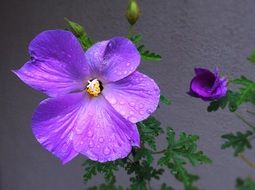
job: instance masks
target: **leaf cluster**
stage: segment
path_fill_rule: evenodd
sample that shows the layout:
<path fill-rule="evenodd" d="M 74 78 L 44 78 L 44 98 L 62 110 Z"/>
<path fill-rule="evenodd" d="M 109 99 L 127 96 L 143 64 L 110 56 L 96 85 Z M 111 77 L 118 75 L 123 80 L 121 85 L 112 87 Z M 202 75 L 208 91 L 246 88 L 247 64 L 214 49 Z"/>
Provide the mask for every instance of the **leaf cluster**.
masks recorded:
<path fill-rule="evenodd" d="M 251 149 L 251 146 L 252 148 L 249 138 L 254 134 L 249 130 L 244 133 L 240 132 L 238 132 L 235 134 L 231 133 L 223 135 L 222 138 L 225 139 L 225 143 L 220 147 L 223 149 L 225 149 L 231 147 L 234 149 L 234 156 L 238 156 L 240 153 L 244 152 L 246 148 Z"/>
<path fill-rule="evenodd" d="M 178 140 L 175 137 L 175 133 L 172 128 L 168 128 L 167 132 L 167 136 L 168 146 L 163 155 L 158 162 L 159 165 L 168 167 L 173 175 L 180 181 L 182 182 L 187 190 L 195 189 L 197 188 L 193 186 L 193 182 L 199 179 L 200 178 L 196 175 L 189 173 L 185 167 L 186 163 L 190 163 L 194 166 L 201 164 L 211 163 L 211 161 L 203 152 L 198 150 L 197 147 L 196 142 L 199 138 L 198 136 L 194 135 L 188 135 L 185 133 L 181 133 Z"/>
<path fill-rule="evenodd" d="M 255 182 L 252 178 L 248 177 L 244 179 L 238 178 L 236 181 L 236 189 L 239 190 L 254 190 L 255 188 Z"/>
<path fill-rule="evenodd" d="M 229 82 L 240 87 L 239 88 L 238 90 L 234 92 L 229 90 L 226 95 L 226 96 L 219 99 L 211 102 L 207 109 L 208 111 L 209 112 L 218 110 L 219 108 L 224 109 L 227 105 L 229 109 L 229 111 L 233 112 L 236 111 L 241 104 L 249 102 L 255 105 L 255 83 L 251 80 L 247 79 L 245 76 L 241 76 L 240 78 L 235 79 Z"/>
<path fill-rule="evenodd" d="M 146 50 L 145 46 L 142 44 L 141 43 L 142 38 L 143 38 L 141 34 L 137 34 L 132 36 L 131 35 L 130 39 L 136 46 L 143 60 L 152 61 L 159 61 L 161 60 L 161 56 L 159 54 L 152 52 L 148 50 Z"/>

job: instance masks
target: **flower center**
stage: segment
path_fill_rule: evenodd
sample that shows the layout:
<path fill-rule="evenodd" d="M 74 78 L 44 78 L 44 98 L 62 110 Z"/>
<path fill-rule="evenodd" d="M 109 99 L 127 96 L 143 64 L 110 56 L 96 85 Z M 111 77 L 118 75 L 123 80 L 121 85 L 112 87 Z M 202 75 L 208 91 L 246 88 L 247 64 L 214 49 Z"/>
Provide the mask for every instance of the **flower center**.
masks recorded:
<path fill-rule="evenodd" d="M 86 90 L 91 96 L 98 96 L 100 94 L 103 89 L 102 82 L 100 80 L 96 79 L 91 79 L 90 81 L 89 79 Z"/>

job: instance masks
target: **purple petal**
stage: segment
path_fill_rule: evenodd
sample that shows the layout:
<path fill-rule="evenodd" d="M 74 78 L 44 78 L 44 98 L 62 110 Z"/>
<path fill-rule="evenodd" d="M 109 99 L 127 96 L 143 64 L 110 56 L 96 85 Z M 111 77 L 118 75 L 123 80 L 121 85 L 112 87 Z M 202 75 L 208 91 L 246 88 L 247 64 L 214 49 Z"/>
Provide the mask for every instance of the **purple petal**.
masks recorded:
<path fill-rule="evenodd" d="M 89 158 L 93 160 L 101 162 L 112 161 L 120 158 L 124 158 L 130 153 L 132 146 L 139 146 L 140 142 L 139 135 L 136 125 L 124 119 L 118 112 L 117 113 L 103 96 L 98 97 L 93 99 L 91 104 L 86 108 L 87 110 L 84 118 L 80 118 L 79 123 L 81 123 L 80 128 L 76 131 L 81 134 L 75 137 L 75 142 L 74 146 L 77 151 L 85 155 Z"/>
<path fill-rule="evenodd" d="M 33 116 L 32 123 L 32 129 L 35 136 L 40 143 L 49 151 L 62 160 L 63 164 L 64 163 L 68 162 L 78 154 L 74 149 L 73 144 L 73 139 L 75 135 L 74 127 L 77 125 L 76 121 L 79 115 L 82 110 L 82 102 L 85 101 L 85 97 L 82 96 L 82 93 L 75 93 L 66 95 L 56 98 L 50 98 L 42 101 L 36 110 Z"/>
<path fill-rule="evenodd" d="M 31 60 L 26 63 L 21 69 L 14 71 L 15 74 L 23 81 L 30 86 L 36 89 L 44 92 L 50 96 L 54 97 L 63 94 L 82 89 L 83 87 L 82 80 L 87 80 L 86 76 L 88 75 L 89 71 L 85 56 L 80 44 L 74 35 L 70 32 L 62 30 L 51 30 L 40 33 L 36 38 L 32 40 L 29 46 L 29 51 L 31 56 Z"/>
<path fill-rule="evenodd" d="M 190 86 L 190 90 L 193 94 L 204 97 L 210 96 L 211 90 L 213 86 L 216 79 L 215 75 L 210 71 L 206 69 L 198 68 L 196 68 L 195 71 L 196 75 L 192 80 Z"/>
<path fill-rule="evenodd" d="M 112 83 L 106 84 L 102 92 L 105 97 L 118 112 L 124 117 L 133 123 L 146 119 L 151 113 L 155 111 L 157 107 L 159 102 L 160 92 L 159 88 L 153 80 L 147 76 L 137 71 L 129 76 L 119 81 Z"/>
<path fill-rule="evenodd" d="M 102 162 L 116 159 L 126 157 L 131 150 L 132 145 L 139 146 L 139 134 L 135 125 L 125 119 L 113 109 L 103 96 L 95 97 L 92 98 L 85 93 L 74 93 L 55 98 L 51 98 L 46 100 L 41 103 L 34 114 L 32 123 L 33 132 L 40 143 L 49 151 L 59 158 L 65 163 L 69 161 L 79 153 L 85 154 L 88 158 Z"/>
<path fill-rule="evenodd" d="M 125 77 L 134 72 L 140 63 L 140 55 L 135 45 L 131 41 L 126 38 L 120 37 L 115 37 L 110 40 L 106 41 L 99 42 L 94 45 L 89 49 L 88 49 L 86 53 L 86 57 L 90 66 L 91 72 L 94 78 L 99 78 L 103 81 L 117 81 Z"/>

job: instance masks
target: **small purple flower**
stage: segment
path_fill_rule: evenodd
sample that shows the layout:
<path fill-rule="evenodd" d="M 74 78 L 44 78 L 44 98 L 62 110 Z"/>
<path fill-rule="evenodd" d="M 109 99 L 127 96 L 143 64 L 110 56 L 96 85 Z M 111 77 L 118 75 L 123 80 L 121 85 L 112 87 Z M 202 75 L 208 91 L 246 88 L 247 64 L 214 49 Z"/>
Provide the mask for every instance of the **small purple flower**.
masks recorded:
<path fill-rule="evenodd" d="M 78 41 L 72 33 L 64 30 L 51 30 L 40 33 L 30 44 L 29 49 L 31 59 L 20 69 L 13 72 L 28 85 L 47 94 L 51 97 L 41 102 L 35 112 L 32 119 L 32 130 L 37 140 L 49 151 L 66 163 L 72 159 L 80 153 L 86 156 L 90 159 L 102 162 L 110 161 L 125 157 L 130 153 L 132 146 L 140 146 L 140 141 L 139 134 L 135 123 L 145 119 L 156 109 L 159 101 L 160 91 L 158 86 L 152 79 L 136 70 L 140 62 L 140 55 L 136 48 L 130 40 L 122 37 L 115 37 L 110 40 L 99 42 L 94 45 L 84 53 Z"/>
<path fill-rule="evenodd" d="M 187 93 L 192 96 L 200 98 L 206 101 L 210 101 L 218 99 L 226 95 L 227 89 L 227 79 L 224 77 L 220 77 L 218 68 L 215 68 L 214 73 L 206 69 L 200 68 L 194 68 L 196 76 L 191 80 L 190 87 L 190 91 Z"/>

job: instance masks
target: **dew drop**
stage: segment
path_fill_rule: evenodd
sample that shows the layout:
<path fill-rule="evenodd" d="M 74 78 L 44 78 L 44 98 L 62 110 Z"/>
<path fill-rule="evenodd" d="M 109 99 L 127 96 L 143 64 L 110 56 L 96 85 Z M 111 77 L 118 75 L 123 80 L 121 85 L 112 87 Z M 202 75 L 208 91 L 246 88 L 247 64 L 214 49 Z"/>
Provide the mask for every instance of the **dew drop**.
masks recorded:
<path fill-rule="evenodd" d="M 130 102 L 129 104 L 132 108 L 133 106 L 134 108 L 135 104 L 134 102 Z"/>
<path fill-rule="evenodd" d="M 142 110 L 141 110 L 138 112 L 142 115 L 146 113 Z"/>
<path fill-rule="evenodd" d="M 132 111 L 129 112 L 131 116 L 132 115 L 135 113 Z"/>
<path fill-rule="evenodd" d="M 139 111 L 137 110 L 139 110 L 139 106 L 137 104 L 135 107 L 135 110 Z"/>
<path fill-rule="evenodd" d="M 62 152 L 67 152 L 68 148 L 68 145 L 65 143 L 62 147 Z"/>
<path fill-rule="evenodd" d="M 130 63 L 127 63 L 126 65 L 127 67 L 130 66 Z"/>
<path fill-rule="evenodd" d="M 123 73 L 126 74 L 129 72 L 125 70 Z"/>
<path fill-rule="evenodd" d="M 92 131 L 88 131 L 87 135 L 88 137 L 92 137 L 93 136 L 93 132 Z"/>
<path fill-rule="evenodd" d="M 141 102 L 141 104 L 139 104 L 139 108 L 141 109 L 145 107 L 144 106 Z"/>
<path fill-rule="evenodd" d="M 104 140 L 101 136 L 99 139 L 100 144 L 101 143 L 105 142 L 104 141 Z"/>
<path fill-rule="evenodd" d="M 120 101 L 119 103 L 120 105 L 124 105 L 126 103 L 124 101 Z"/>
<path fill-rule="evenodd" d="M 84 141 L 81 141 L 80 144 L 83 145 L 84 143 Z"/>
<path fill-rule="evenodd" d="M 147 111 L 148 114 L 151 114 L 152 112 L 151 108 L 150 110 L 149 108 Z"/>
<path fill-rule="evenodd" d="M 128 118 L 130 122 L 135 123 L 137 121 L 136 117 L 132 116 Z"/>
<path fill-rule="evenodd" d="M 89 143 L 89 147 L 92 148 L 94 147 L 94 145 L 93 141 L 90 141 Z"/>
<path fill-rule="evenodd" d="M 108 147 L 105 147 L 103 151 L 103 152 L 105 155 L 109 155 L 111 151 L 110 150 Z"/>
<path fill-rule="evenodd" d="M 110 100 L 110 102 L 113 106 L 114 105 L 118 102 L 117 101 L 116 99 L 112 97 Z"/>

